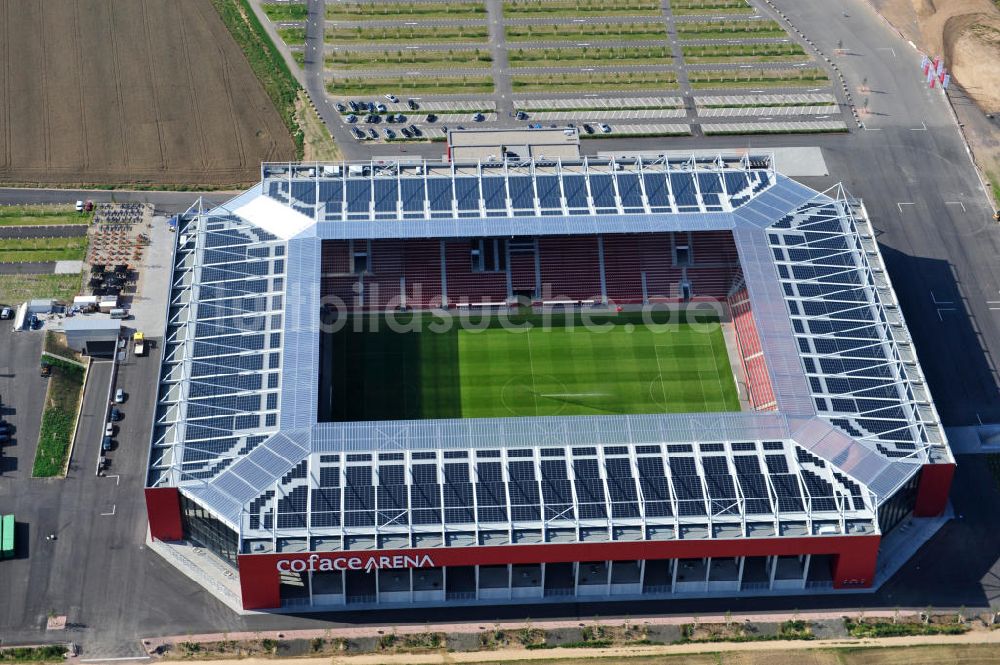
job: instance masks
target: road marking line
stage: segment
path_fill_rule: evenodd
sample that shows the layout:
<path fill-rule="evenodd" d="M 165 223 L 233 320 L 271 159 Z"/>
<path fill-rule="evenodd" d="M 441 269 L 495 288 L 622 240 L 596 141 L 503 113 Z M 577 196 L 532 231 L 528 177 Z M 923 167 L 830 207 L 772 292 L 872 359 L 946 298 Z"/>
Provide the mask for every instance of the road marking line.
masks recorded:
<path fill-rule="evenodd" d="M 925 122 L 922 122 L 922 127 L 920 128 L 910 128 L 910 131 L 927 131 L 927 128 Z"/>
<path fill-rule="evenodd" d="M 963 202 L 959 201 L 944 201 L 945 205 L 957 205 L 961 206 L 963 213 L 966 212 L 966 209 Z"/>
<path fill-rule="evenodd" d="M 896 57 L 896 55 L 894 49 L 890 47 L 879 47 L 875 50 L 888 50 L 892 53 L 892 57 Z"/>
<path fill-rule="evenodd" d="M 115 478 L 116 482 L 116 486 L 120 485 L 120 475 L 107 475 L 106 478 Z"/>
<path fill-rule="evenodd" d="M 930 291 L 932 302 L 936 305 L 949 305 L 954 304 L 953 301 L 938 301 L 935 296 L 933 291 Z"/>
<path fill-rule="evenodd" d="M 902 206 L 905 205 L 917 205 L 913 202 L 897 202 L 897 207 L 899 211 L 900 215 L 901 214 L 903 213 Z"/>
<path fill-rule="evenodd" d="M 942 312 L 952 312 L 956 310 L 953 308 L 937 308 L 937 312 L 939 319 L 939 321 L 943 322 L 943 319 Z"/>
<path fill-rule="evenodd" d="M 148 656 L 128 656 L 126 657 L 96 658 L 84 659 L 79 659 L 78 662 L 85 663 L 96 663 L 116 661 L 148 660 L 152 657 Z"/>
<path fill-rule="evenodd" d="M 103 516 L 114 516 L 116 512 L 116 504 L 113 504 L 112 509 L 110 512 L 104 512 L 99 515 Z"/>

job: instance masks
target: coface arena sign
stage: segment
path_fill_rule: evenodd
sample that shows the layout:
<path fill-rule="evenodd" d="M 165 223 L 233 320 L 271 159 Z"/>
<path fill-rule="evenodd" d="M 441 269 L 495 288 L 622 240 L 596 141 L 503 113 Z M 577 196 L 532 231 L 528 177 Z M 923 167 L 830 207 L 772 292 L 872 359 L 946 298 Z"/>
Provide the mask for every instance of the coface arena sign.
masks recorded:
<path fill-rule="evenodd" d="M 416 555 L 386 555 L 348 556 L 344 555 L 330 556 L 325 556 L 318 554 L 311 554 L 308 558 L 280 559 L 276 562 L 277 572 L 294 572 L 317 571 L 323 572 L 353 570 L 363 570 L 370 573 L 375 570 L 386 569 L 401 569 L 435 567 L 434 562 L 428 554 Z"/>

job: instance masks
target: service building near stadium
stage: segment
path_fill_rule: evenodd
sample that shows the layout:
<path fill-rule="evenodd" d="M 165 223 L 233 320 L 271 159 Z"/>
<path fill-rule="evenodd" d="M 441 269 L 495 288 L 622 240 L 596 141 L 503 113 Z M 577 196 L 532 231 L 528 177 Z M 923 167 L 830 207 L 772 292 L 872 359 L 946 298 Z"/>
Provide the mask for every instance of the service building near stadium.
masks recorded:
<path fill-rule="evenodd" d="M 245 610 L 291 610 L 543 602 L 857 590 L 873 586 L 882 542 L 908 518 L 943 514 L 955 463 L 863 207 L 838 187 L 821 194 L 775 171 L 771 155 L 457 163 L 264 164 L 261 183 L 217 209 L 193 209 L 179 219 L 146 492 L 150 535 L 158 541 L 190 541 L 212 552 L 238 575 Z M 355 317 L 381 312 L 437 310 L 467 315 L 551 309 L 616 317 L 651 308 L 675 310 L 717 303 L 740 406 L 703 412 L 589 409 L 589 393 L 541 392 L 534 383 L 516 388 L 534 400 L 536 410 L 462 417 L 469 380 L 454 388 L 463 400 L 437 411 L 374 405 L 376 395 L 416 405 L 412 391 L 381 393 L 339 374 L 386 358 L 343 354 L 322 330 L 334 315 L 328 302 L 345 302 Z M 656 405 L 667 392 L 660 376 L 648 384 Z"/>

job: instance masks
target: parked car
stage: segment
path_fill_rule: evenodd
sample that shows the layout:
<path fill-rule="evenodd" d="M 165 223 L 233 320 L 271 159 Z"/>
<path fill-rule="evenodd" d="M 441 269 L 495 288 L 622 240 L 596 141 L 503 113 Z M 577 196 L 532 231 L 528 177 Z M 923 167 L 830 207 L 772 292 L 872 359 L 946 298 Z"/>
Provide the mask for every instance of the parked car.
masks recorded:
<path fill-rule="evenodd" d="M 408 128 L 413 135 L 417 137 L 422 136 L 422 130 L 419 129 L 415 124 L 411 124 Z"/>
<path fill-rule="evenodd" d="M 406 138 L 412 138 L 412 134 L 410 130 L 408 128 L 404 127 L 400 129 L 400 133 Z"/>
<path fill-rule="evenodd" d="M 527 113 L 523 111 L 518 111 L 516 114 L 516 119 L 519 120 L 526 120 L 528 117 Z"/>
<path fill-rule="evenodd" d="M 394 139 L 396 135 L 392 129 L 388 128 L 383 128 L 383 134 L 385 139 L 390 141 Z"/>
<path fill-rule="evenodd" d="M 13 312 L 12 308 L 8 307 L 3 307 L 0 311 L 0 320 L 7 320 L 13 318 Z"/>
<path fill-rule="evenodd" d="M 83 200 L 77 200 L 75 206 L 76 211 L 79 212 L 83 212 L 84 210 L 84 204 Z"/>
<path fill-rule="evenodd" d="M 611 133 L 612 130 L 610 126 L 606 124 L 602 123 L 599 126 L 602 133 Z"/>
<path fill-rule="evenodd" d="M 583 124 L 582 126 L 584 131 L 588 134 L 594 134 L 595 132 L 594 128 L 589 124 Z"/>
<path fill-rule="evenodd" d="M 346 122 L 350 123 L 354 123 L 357 122 L 357 116 L 353 114 L 347 115 Z"/>
<path fill-rule="evenodd" d="M 114 402 L 119 404 L 124 402 L 126 398 L 126 394 L 122 388 L 118 388 L 115 392 L 114 397 Z"/>
<path fill-rule="evenodd" d="M 110 416 L 111 420 L 115 422 L 120 421 L 123 417 L 122 413 L 117 407 L 113 407 L 110 411 Z"/>
<path fill-rule="evenodd" d="M 366 135 L 361 129 L 354 127 L 356 128 L 352 128 L 352 132 L 355 138 L 359 140 L 365 139 Z"/>
<path fill-rule="evenodd" d="M 9 442 L 10 438 L 8 434 L 4 433 L 0 434 L 0 443 L 5 443 Z"/>
<path fill-rule="evenodd" d="M 475 122 L 481 122 L 485 120 L 485 116 L 482 113 L 478 112 L 474 114 L 473 119 Z"/>
<path fill-rule="evenodd" d="M 360 110 L 360 107 L 356 101 L 351 100 L 348 104 L 352 111 L 356 113 Z"/>
<path fill-rule="evenodd" d="M 102 445 L 101 447 L 102 451 L 109 451 L 112 446 L 112 436 L 104 436 L 102 440 Z"/>
<path fill-rule="evenodd" d="M 367 131 L 368 137 L 373 140 L 378 138 L 378 134 L 376 130 L 373 128 L 368 128 Z"/>
<path fill-rule="evenodd" d="M 438 118 L 435 114 L 431 113 L 426 115 L 426 120 L 428 123 L 432 123 L 436 122 Z"/>
<path fill-rule="evenodd" d="M 417 102 L 413 99 L 408 99 L 407 104 L 409 109 L 414 110 L 420 109 L 419 108 L 419 106 Z"/>
<path fill-rule="evenodd" d="M 375 108 L 379 113 L 384 113 L 388 110 L 384 103 L 383 105 L 382 103 L 378 103 Z"/>
<path fill-rule="evenodd" d="M 398 97 L 392 94 L 385 94 L 384 97 L 388 100 L 393 103 L 395 103 L 399 102 L 399 101 Z"/>
<path fill-rule="evenodd" d="M 340 103 L 336 103 L 335 106 L 338 112 L 343 113 L 347 110 L 344 104 Z M 356 110 L 355 107 L 356 106 L 352 101 L 352 110 Z"/>
<path fill-rule="evenodd" d="M 401 113 L 397 113 L 395 118 L 397 123 L 401 123 L 406 122 L 407 118 L 406 116 Z"/>
<path fill-rule="evenodd" d="M 0 423 L 0 434 L 9 434 L 10 429 L 10 425 L 9 424 L 4 422 L 5 423 Z"/>
<path fill-rule="evenodd" d="M 107 422 L 106 425 L 105 432 L 105 436 L 113 436 L 114 432 L 114 426 L 112 422 Z"/>

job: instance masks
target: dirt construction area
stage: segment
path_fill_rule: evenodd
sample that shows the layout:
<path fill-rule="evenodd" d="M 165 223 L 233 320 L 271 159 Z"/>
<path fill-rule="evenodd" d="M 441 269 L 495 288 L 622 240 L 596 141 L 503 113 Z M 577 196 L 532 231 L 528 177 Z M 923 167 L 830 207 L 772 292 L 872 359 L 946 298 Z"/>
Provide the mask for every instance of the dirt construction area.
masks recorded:
<path fill-rule="evenodd" d="M 173 184 L 215 186 L 243 184 L 258 180 L 260 161 L 294 159 L 294 146 L 288 132 L 209 0 L 0 0 L 0 183 L 35 184 Z"/>

